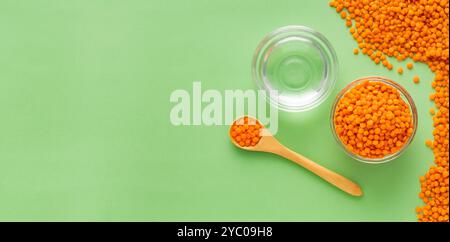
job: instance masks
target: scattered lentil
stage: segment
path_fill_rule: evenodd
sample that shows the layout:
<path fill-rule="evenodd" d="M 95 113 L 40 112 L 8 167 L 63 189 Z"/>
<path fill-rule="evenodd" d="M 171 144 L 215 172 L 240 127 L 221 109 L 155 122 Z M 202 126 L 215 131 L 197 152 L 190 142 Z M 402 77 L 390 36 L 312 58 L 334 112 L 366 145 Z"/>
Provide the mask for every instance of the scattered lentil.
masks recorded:
<path fill-rule="evenodd" d="M 330 6 L 335 8 L 338 13 L 345 11 L 355 26 L 352 34 L 363 52 L 375 51 L 383 53 L 380 59 L 387 69 L 392 70 L 393 66 L 388 61 L 384 61 L 386 56 L 393 57 L 400 61 L 410 58 L 415 62 L 425 63 L 435 75 L 432 85 L 434 92 L 429 97 L 435 104 L 437 110 L 433 116 L 433 140 L 431 148 L 433 149 L 435 166 L 430 167 L 427 173 L 419 179 L 422 191 L 419 196 L 426 205 L 416 208 L 418 221 L 424 222 L 443 221 L 449 221 L 449 193 L 448 189 L 449 179 L 448 175 L 449 171 L 449 31 L 449 0 L 418 0 L 414 1 L 404 0 L 334 0 L 330 2 Z"/>
<path fill-rule="evenodd" d="M 434 116 L 435 114 L 435 109 L 434 108 L 430 108 L 429 110 L 430 114 Z"/>

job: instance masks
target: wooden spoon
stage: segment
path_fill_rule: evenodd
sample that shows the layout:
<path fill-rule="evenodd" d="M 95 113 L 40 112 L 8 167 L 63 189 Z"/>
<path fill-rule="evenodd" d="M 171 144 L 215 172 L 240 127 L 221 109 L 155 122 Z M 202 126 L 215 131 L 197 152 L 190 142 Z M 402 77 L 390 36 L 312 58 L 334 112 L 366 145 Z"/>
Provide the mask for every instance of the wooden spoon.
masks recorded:
<path fill-rule="evenodd" d="M 351 195 L 356 196 L 362 196 L 363 192 L 359 185 L 340 175 L 322 166 L 321 166 L 307 158 L 289 149 L 283 145 L 274 137 L 269 133 L 267 129 L 263 129 L 262 132 L 263 135 L 259 141 L 255 146 L 249 146 L 245 147 L 241 146 L 230 136 L 232 143 L 238 147 L 245 150 L 252 151 L 266 152 L 276 154 L 292 161 L 302 166 L 320 177 L 335 186 Z"/>

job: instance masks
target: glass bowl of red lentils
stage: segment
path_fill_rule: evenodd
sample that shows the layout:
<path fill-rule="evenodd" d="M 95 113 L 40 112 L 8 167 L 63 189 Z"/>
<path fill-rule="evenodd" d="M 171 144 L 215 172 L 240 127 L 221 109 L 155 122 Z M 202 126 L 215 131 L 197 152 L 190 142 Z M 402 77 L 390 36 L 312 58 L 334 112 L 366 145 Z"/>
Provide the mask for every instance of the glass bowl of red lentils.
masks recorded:
<path fill-rule="evenodd" d="M 404 88 L 397 83 L 385 77 L 373 76 L 356 79 L 339 92 L 334 102 L 331 113 L 331 123 L 332 131 L 336 140 L 349 156 L 359 161 L 372 164 L 378 164 L 390 161 L 398 157 L 407 149 L 414 137 L 417 129 L 418 121 L 418 116 L 416 107 L 412 98 L 405 88 Z"/>

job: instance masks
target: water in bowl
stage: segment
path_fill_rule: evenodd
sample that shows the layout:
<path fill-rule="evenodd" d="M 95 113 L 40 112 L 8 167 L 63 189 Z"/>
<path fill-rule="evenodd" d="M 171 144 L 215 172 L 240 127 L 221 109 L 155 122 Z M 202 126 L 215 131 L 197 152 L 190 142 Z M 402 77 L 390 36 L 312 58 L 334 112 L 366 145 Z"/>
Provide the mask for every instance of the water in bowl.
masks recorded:
<path fill-rule="evenodd" d="M 319 99 L 324 90 L 323 86 L 326 79 L 326 61 L 324 55 L 313 41 L 297 36 L 292 36 L 273 43 L 268 49 L 268 53 L 267 58 L 264 58 L 263 69 L 261 75 L 268 90 L 278 90 L 278 102 L 286 106 L 301 107 L 310 105 Z"/>

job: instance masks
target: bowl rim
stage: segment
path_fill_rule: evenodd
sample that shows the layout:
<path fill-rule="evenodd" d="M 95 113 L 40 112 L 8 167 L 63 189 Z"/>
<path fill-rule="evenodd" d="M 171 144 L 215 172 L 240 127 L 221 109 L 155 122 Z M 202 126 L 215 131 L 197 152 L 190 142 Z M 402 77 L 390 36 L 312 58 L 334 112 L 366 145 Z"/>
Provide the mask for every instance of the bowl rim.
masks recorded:
<path fill-rule="evenodd" d="M 264 81 L 259 78 L 257 65 L 260 63 L 262 58 L 267 58 L 267 54 L 264 56 L 262 52 L 270 41 L 280 35 L 292 32 L 293 33 L 309 34 L 312 36 L 322 44 L 318 49 L 322 49 L 321 51 L 329 52 L 329 54 L 324 62 L 325 64 L 331 66 L 329 68 L 332 74 L 326 77 L 329 83 L 326 87 L 322 95 L 309 104 L 302 106 L 288 106 L 279 102 L 278 98 L 274 100 L 270 94 L 269 97 L 265 91 L 263 97 L 271 104 L 281 110 L 289 112 L 301 112 L 310 110 L 316 107 L 325 101 L 331 94 L 335 86 L 339 73 L 339 63 L 336 52 L 331 43 L 323 34 L 309 27 L 301 25 L 288 25 L 280 27 L 265 35 L 261 41 L 260 41 L 255 50 L 253 56 L 251 70 L 252 68 L 252 78 L 258 89 L 270 92 L 264 83 Z M 307 36 L 302 35 L 302 37 L 312 38 Z"/>
<path fill-rule="evenodd" d="M 382 76 L 364 76 L 354 80 L 348 84 L 337 94 L 332 106 L 330 118 L 331 127 L 333 135 L 336 141 L 346 154 L 354 159 L 367 164 L 381 164 L 386 163 L 395 159 L 402 155 L 409 146 L 414 138 L 417 131 L 418 123 L 418 114 L 416 106 L 414 101 L 412 97 L 406 89 L 398 83 L 394 81 L 389 78 Z M 387 84 L 395 88 L 401 95 L 402 99 L 406 99 L 406 102 L 412 114 L 413 124 L 413 132 L 406 143 L 405 143 L 401 149 L 394 153 L 388 155 L 381 158 L 367 158 L 353 153 L 347 149 L 338 136 L 335 130 L 334 117 L 337 105 L 343 96 L 354 87 L 365 81 L 381 82 Z"/>

